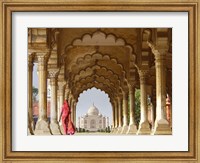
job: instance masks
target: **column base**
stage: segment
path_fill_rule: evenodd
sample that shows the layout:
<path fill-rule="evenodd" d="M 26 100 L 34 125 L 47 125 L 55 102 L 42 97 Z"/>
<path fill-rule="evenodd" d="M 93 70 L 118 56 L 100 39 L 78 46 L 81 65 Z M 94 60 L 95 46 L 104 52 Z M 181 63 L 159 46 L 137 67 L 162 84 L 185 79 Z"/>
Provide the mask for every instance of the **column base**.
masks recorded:
<path fill-rule="evenodd" d="M 53 135 L 61 135 L 61 132 L 59 128 L 59 124 L 55 122 L 53 122 L 50 124 L 50 128 Z"/>
<path fill-rule="evenodd" d="M 116 134 L 118 130 L 118 128 L 114 128 L 114 130 L 113 134 Z"/>
<path fill-rule="evenodd" d="M 128 125 L 124 126 L 122 128 L 121 134 L 126 134 L 128 130 L 129 125 L 128 127 Z"/>
<path fill-rule="evenodd" d="M 114 131 L 114 128 L 112 128 L 111 133 L 115 132 Z"/>
<path fill-rule="evenodd" d="M 129 125 L 128 129 L 127 134 L 136 134 L 137 132 L 137 128 L 135 124 L 130 124 L 132 125 Z"/>
<path fill-rule="evenodd" d="M 32 132 L 28 126 L 28 135 L 34 135 L 33 130 Z"/>
<path fill-rule="evenodd" d="M 143 122 L 139 124 L 139 128 L 136 134 L 139 135 L 150 135 L 151 131 L 150 128 L 149 123 L 150 122 L 146 121 L 144 122 Z"/>
<path fill-rule="evenodd" d="M 118 127 L 117 130 L 116 134 L 121 134 L 122 128 L 123 127 Z"/>
<path fill-rule="evenodd" d="M 51 131 L 50 130 L 48 122 L 45 120 L 38 120 L 36 124 L 36 127 L 34 133 L 36 135 L 52 135 Z"/>
<path fill-rule="evenodd" d="M 60 125 L 60 131 L 62 135 L 65 135 L 64 129 L 62 125 Z"/>
<path fill-rule="evenodd" d="M 155 121 L 155 125 L 154 129 L 152 133 L 152 135 L 172 135 L 172 131 L 168 121 L 165 119 L 161 119 L 157 121 Z"/>
<path fill-rule="evenodd" d="M 28 126 L 28 135 L 34 135 L 34 121 L 30 122 L 30 124 Z"/>

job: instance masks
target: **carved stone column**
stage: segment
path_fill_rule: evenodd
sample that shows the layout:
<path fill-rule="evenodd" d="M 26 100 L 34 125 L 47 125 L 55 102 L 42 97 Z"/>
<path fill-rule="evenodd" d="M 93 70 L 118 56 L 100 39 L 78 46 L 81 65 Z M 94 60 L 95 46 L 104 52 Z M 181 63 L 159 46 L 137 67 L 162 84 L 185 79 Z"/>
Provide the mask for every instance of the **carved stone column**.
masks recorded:
<path fill-rule="evenodd" d="M 154 49 L 152 51 L 155 56 L 156 74 L 156 112 L 156 118 L 155 125 L 154 129 L 153 134 L 171 134 L 171 129 L 169 123 L 166 118 L 165 110 L 166 102 L 166 52 L 164 51 L 160 53 L 159 51 Z"/>
<path fill-rule="evenodd" d="M 33 56 L 34 58 L 33 54 L 29 54 L 28 59 L 28 128 L 29 132 L 28 133 L 32 135 L 35 133 L 33 133 L 34 129 L 33 113 L 33 106 L 32 102 L 33 100 L 32 95 L 33 83 L 32 85 L 33 73 Z"/>
<path fill-rule="evenodd" d="M 59 103 L 60 107 L 58 108 L 58 112 L 59 118 L 62 110 L 62 108 L 64 101 L 64 93 L 66 82 L 64 81 L 60 82 L 58 82 L 58 89 Z"/>
<path fill-rule="evenodd" d="M 141 115 L 140 119 L 139 128 L 137 132 L 137 135 L 142 134 L 150 134 L 150 128 L 147 115 L 147 99 L 146 80 L 148 71 L 144 70 L 139 70 L 140 83 L 141 99 Z"/>
<path fill-rule="evenodd" d="M 117 98 L 118 106 L 118 129 L 117 133 L 121 133 L 122 131 L 122 98 L 120 96 Z"/>
<path fill-rule="evenodd" d="M 133 84 L 131 84 L 133 85 L 129 84 L 129 90 L 130 106 L 130 121 L 128 130 L 127 134 L 136 134 L 137 130 L 137 128 L 135 124 L 135 88 Z"/>
<path fill-rule="evenodd" d="M 115 132 L 114 131 L 115 123 L 115 110 L 113 102 L 111 102 L 112 106 L 112 118 L 113 116 L 112 121 L 112 129 L 111 133 Z"/>
<path fill-rule="evenodd" d="M 64 101 L 64 93 L 66 82 L 64 81 L 60 81 L 62 82 L 58 82 L 58 92 L 59 100 L 59 104 L 60 108 L 59 106 L 57 113 L 58 111 L 59 118 L 62 110 L 62 108 Z M 60 126 L 60 130 L 63 135 L 64 133 L 64 131 L 61 120 L 59 124 Z"/>
<path fill-rule="evenodd" d="M 115 128 L 114 126 L 115 130 L 114 128 L 114 133 L 117 133 L 118 127 L 118 117 L 117 104 L 117 100 L 114 100 L 114 108 L 115 112 L 114 110 L 115 114 Z"/>
<path fill-rule="evenodd" d="M 71 118 L 71 120 L 74 124 L 74 104 L 75 102 L 73 98 L 70 106 L 71 110 L 71 116 L 70 114 Z"/>
<path fill-rule="evenodd" d="M 74 105 L 74 119 L 73 117 L 74 121 L 74 125 L 76 128 L 76 108 L 77 102 L 75 100 Z"/>
<path fill-rule="evenodd" d="M 41 135 L 39 134 L 47 135 L 51 134 L 47 117 L 47 60 L 48 54 L 46 53 L 39 53 L 38 55 L 37 53 L 38 63 L 38 69 L 39 87 L 39 115 L 38 120 L 36 124 L 35 133 L 35 135 Z"/>
<path fill-rule="evenodd" d="M 50 128 L 54 136 L 55 135 L 60 135 L 61 133 L 59 127 L 59 125 L 57 119 L 57 83 L 58 69 L 54 69 L 49 71 L 50 82 L 51 90 L 51 111 L 50 109 L 51 119 Z"/>
<path fill-rule="evenodd" d="M 123 92 L 123 127 L 121 132 L 122 134 L 126 134 L 128 130 L 128 92 L 124 91 Z"/>

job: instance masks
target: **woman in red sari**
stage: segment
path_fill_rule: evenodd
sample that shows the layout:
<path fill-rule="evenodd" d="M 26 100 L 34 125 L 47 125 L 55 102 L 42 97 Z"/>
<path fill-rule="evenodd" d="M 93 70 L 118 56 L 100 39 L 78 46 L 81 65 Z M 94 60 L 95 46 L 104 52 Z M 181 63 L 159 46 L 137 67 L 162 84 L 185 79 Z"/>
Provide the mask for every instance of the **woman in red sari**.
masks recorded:
<path fill-rule="evenodd" d="M 74 134 L 75 132 L 75 128 L 71 120 L 71 110 L 68 104 L 67 100 L 65 100 L 63 106 L 62 105 L 62 110 L 60 116 L 59 123 L 61 119 L 61 115 L 62 117 L 62 123 L 64 130 L 64 132 L 67 136 L 67 134 L 70 135 Z"/>

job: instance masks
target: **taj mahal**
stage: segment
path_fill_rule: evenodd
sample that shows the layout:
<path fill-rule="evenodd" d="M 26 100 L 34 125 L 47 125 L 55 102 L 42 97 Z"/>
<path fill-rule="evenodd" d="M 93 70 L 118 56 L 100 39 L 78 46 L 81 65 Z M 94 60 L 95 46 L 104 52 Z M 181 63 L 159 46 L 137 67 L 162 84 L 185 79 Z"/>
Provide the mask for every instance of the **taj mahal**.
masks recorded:
<path fill-rule="evenodd" d="M 109 126 L 109 117 L 103 116 L 99 111 L 97 107 L 93 104 L 88 110 L 88 111 L 84 116 L 80 117 L 78 117 L 78 122 L 77 126 L 78 128 L 82 128 L 86 130 L 86 131 L 90 131 L 95 132 L 99 130 L 102 130 L 107 129 L 105 128 Z"/>

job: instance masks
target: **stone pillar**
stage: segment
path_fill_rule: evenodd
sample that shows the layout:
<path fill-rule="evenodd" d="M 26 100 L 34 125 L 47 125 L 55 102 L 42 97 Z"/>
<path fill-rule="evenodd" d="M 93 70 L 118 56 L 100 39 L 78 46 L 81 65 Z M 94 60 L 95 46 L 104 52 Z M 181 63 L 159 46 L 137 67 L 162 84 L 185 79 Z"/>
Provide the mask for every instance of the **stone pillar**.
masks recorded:
<path fill-rule="evenodd" d="M 128 92 L 127 91 L 123 91 L 123 127 L 121 132 L 122 134 L 126 134 L 128 130 Z"/>
<path fill-rule="evenodd" d="M 74 104 L 75 100 L 74 102 L 73 98 L 70 106 L 71 111 L 71 115 L 69 116 L 71 116 L 71 120 L 74 124 Z"/>
<path fill-rule="evenodd" d="M 66 82 L 62 81 L 64 82 L 58 82 L 58 89 L 59 103 L 60 107 L 58 108 L 58 112 L 59 118 L 62 110 L 62 108 L 64 101 L 64 93 Z"/>
<path fill-rule="evenodd" d="M 115 123 L 115 110 L 113 102 L 111 102 L 112 106 L 112 129 L 111 133 L 115 132 L 114 131 Z"/>
<path fill-rule="evenodd" d="M 37 53 L 38 63 L 38 67 L 39 89 L 39 115 L 38 120 L 36 124 L 35 133 L 35 135 L 49 135 L 51 134 L 47 117 L 47 53 L 39 53 L 38 55 Z"/>
<path fill-rule="evenodd" d="M 77 102 L 75 100 L 74 105 L 74 125 L 76 128 L 76 106 Z"/>
<path fill-rule="evenodd" d="M 134 85 L 129 84 L 129 90 L 130 106 L 130 121 L 128 130 L 127 134 L 136 134 L 137 130 L 137 128 L 135 124 L 135 89 Z"/>
<path fill-rule="evenodd" d="M 32 82 L 33 74 L 33 56 L 34 58 L 33 54 L 29 54 L 28 59 L 28 129 L 30 134 L 33 135 L 34 127 L 33 112 L 33 107 L 32 100 L 33 102 L 32 92 L 33 86 Z"/>
<path fill-rule="evenodd" d="M 171 134 L 171 129 L 169 123 L 166 118 L 165 110 L 166 104 L 166 53 L 164 52 L 160 53 L 158 50 L 154 50 L 151 52 L 153 52 L 155 56 L 156 74 L 156 112 L 156 118 L 155 125 L 154 129 L 153 134 Z"/>
<path fill-rule="evenodd" d="M 114 128 L 114 133 L 117 133 L 118 127 L 118 115 L 117 106 L 117 102 L 118 101 L 114 100 L 114 108 L 115 112 L 114 110 L 115 114 L 115 128 L 114 126 L 115 130 Z"/>
<path fill-rule="evenodd" d="M 59 118 L 62 110 L 62 108 L 64 101 L 64 93 L 66 82 L 64 81 L 60 81 L 62 82 L 58 82 L 58 89 L 59 103 L 59 107 L 57 113 L 58 111 L 58 116 Z M 62 119 L 59 124 L 60 126 L 60 130 L 62 134 L 64 134 L 64 130 L 62 124 Z"/>
<path fill-rule="evenodd" d="M 57 88 L 57 121 L 59 121 L 60 113 L 59 115 L 60 108 L 60 106 L 61 108 L 60 103 L 59 90 Z"/>
<path fill-rule="evenodd" d="M 150 128 L 147 115 L 147 100 L 146 79 L 148 71 L 144 70 L 139 70 L 140 83 L 141 99 L 141 115 L 140 119 L 139 128 L 137 132 L 137 135 L 141 134 L 143 135 L 150 134 Z"/>
<path fill-rule="evenodd" d="M 120 97 L 117 98 L 118 106 L 118 129 L 117 133 L 121 133 L 122 131 L 122 98 Z"/>
<path fill-rule="evenodd" d="M 50 110 L 51 118 L 50 128 L 54 136 L 55 135 L 60 135 L 61 133 L 59 127 L 59 125 L 57 119 L 57 83 L 58 69 L 53 69 L 55 70 L 50 70 L 49 73 L 50 82 L 51 90 L 51 106 Z"/>

